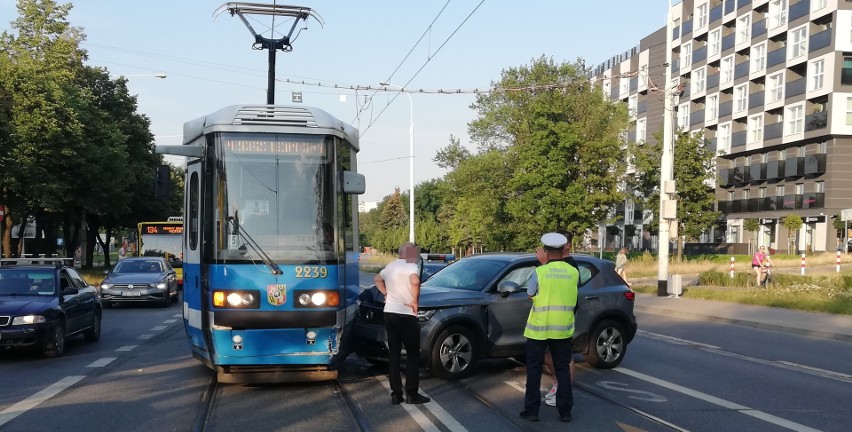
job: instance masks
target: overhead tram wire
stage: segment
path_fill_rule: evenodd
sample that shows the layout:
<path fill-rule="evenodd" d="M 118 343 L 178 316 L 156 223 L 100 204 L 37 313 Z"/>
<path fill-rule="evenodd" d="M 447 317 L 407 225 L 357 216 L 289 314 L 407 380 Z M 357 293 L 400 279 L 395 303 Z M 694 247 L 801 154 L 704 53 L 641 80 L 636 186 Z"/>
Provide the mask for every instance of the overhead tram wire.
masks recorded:
<path fill-rule="evenodd" d="M 409 80 L 402 85 L 402 88 L 406 88 L 419 74 L 425 67 L 441 50 L 480 7 L 486 0 L 481 0 L 477 5 L 446 39 L 444 41 L 437 49 L 434 54 L 430 55 L 420 68 L 413 74 Z M 367 126 L 363 131 L 360 131 L 359 137 L 363 137 L 371 127 L 383 114 L 386 110 L 399 96 L 399 93 L 391 99 L 371 122 Z"/>

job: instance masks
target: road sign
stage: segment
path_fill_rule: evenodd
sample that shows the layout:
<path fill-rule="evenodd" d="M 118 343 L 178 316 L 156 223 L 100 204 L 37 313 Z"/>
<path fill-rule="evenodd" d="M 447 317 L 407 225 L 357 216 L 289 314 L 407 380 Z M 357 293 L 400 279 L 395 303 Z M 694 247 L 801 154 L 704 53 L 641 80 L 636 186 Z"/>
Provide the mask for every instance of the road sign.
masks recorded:
<path fill-rule="evenodd" d="M 848 209 L 841 210 L 841 220 L 843 221 L 847 221 L 852 220 L 852 208 Z"/>

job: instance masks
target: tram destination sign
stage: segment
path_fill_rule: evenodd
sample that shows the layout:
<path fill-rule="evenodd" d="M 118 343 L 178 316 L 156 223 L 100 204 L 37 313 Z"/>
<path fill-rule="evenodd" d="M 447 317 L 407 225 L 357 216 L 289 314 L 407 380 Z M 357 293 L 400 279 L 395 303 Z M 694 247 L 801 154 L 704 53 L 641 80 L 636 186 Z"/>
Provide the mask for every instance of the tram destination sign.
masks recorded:
<path fill-rule="evenodd" d="M 143 225 L 143 234 L 183 234 L 183 225 L 172 225 L 152 224 L 150 225 Z"/>
<path fill-rule="evenodd" d="M 231 152 L 243 154 L 280 154 L 303 155 L 326 156 L 326 144 L 323 142 L 315 142 L 284 140 L 237 139 L 227 139 L 225 142 L 225 148 Z"/>

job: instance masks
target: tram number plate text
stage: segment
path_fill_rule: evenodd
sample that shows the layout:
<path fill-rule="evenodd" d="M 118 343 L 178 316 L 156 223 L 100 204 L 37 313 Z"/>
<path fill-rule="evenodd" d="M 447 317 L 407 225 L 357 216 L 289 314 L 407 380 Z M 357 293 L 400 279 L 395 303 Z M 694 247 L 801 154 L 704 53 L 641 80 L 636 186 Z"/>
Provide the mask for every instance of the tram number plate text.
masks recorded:
<path fill-rule="evenodd" d="M 296 274 L 296 278 L 326 278 L 328 275 L 328 271 L 326 267 L 312 266 L 296 266 L 295 269 Z"/>

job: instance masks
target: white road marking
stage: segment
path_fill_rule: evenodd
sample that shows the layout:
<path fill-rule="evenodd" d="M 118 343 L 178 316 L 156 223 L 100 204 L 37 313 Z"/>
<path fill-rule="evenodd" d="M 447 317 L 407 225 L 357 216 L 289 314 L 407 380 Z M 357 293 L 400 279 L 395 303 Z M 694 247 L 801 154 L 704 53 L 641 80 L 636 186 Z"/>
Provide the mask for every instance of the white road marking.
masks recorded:
<path fill-rule="evenodd" d="M 149 334 L 142 334 L 138 336 L 137 335 L 137 339 L 141 339 L 146 340 L 151 338 L 155 335 Z"/>
<path fill-rule="evenodd" d="M 678 338 L 671 336 L 655 333 L 650 332 L 642 330 L 637 330 L 637 333 L 643 334 L 645 336 L 654 339 L 666 341 L 676 344 L 681 345 L 689 345 L 696 346 L 708 349 L 720 349 L 720 347 L 716 346 L 688 340 Z"/>
<path fill-rule="evenodd" d="M 164 320 L 163 323 L 170 324 L 177 322 L 177 320 L 175 319 L 167 319 L 169 320 Z"/>
<path fill-rule="evenodd" d="M 162 326 L 156 326 L 150 329 L 150 331 L 161 331 L 167 328 L 167 326 Z"/>
<path fill-rule="evenodd" d="M 675 384 L 645 374 L 620 367 L 612 369 L 612 370 L 686 395 L 725 408 L 738 411 L 743 414 L 777 425 L 784 428 L 799 432 L 819 432 L 819 430 L 812 428 L 745 406 Z"/>
<path fill-rule="evenodd" d="M 181 318 L 184 316 L 181 314 L 176 314 L 172 316 L 175 318 Z"/>
<path fill-rule="evenodd" d="M 26 399 L 11 406 L 0 412 L 0 426 L 2 426 L 18 416 L 35 407 L 85 378 L 85 376 L 68 376 L 40 391 Z"/>
<path fill-rule="evenodd" d="M 87 368 L 92 368 L 103 367 L 109 364 L 115 360 L 117 359 L 115 358 L 110 357 L 106 358 L 102 358 L 88 365 Z"/>
<path fill-rule="evenodd" d="M 400 406 L 404 408 L 417 424 L 426 432 L 440 432 L 440 429 L 431 422 L 426 415 L 414 406 L 403 402 Z M 390 392 L 391 390 L 390 385 L 386 377 L 382 376 L 376 376 L 377 380 Z"/>
<path fill-rule="evenodd" d="M 837 379 L 852 383 L 852 375 L 832 371 L 808 366 L 803 365 L 791 362 L 783 361 L 778 360 L 777 363 L 783 365 L 808 371 L 820 376 L 828 377 Z"/>
<path fill-rule="evenodd" d="M 139 345 L 130 345 L 128 346 L 123 346 L 116 349 L 115 351 L 120 352 L 127 352 L 131 351 L 137 347 Z"/>

